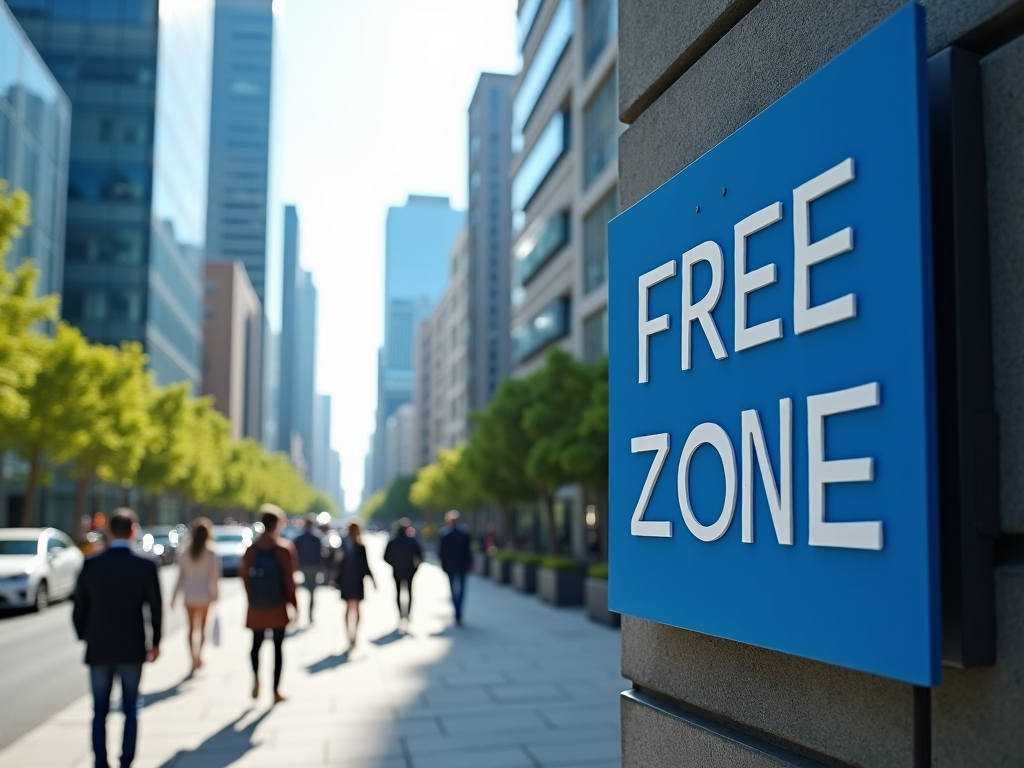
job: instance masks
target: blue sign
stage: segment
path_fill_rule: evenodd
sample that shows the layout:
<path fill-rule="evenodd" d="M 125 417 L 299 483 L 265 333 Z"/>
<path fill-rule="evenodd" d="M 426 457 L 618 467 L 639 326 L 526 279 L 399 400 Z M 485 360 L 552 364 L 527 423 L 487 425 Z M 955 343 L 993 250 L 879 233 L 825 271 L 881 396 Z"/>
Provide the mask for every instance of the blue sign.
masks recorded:
<path fill-rule="evenodd" d="M 609 225 L 611 609 L 634 616 L 922 685 L 940 682 L 936 458 L 926 61 L 923 9 L 909 5 Z"/>

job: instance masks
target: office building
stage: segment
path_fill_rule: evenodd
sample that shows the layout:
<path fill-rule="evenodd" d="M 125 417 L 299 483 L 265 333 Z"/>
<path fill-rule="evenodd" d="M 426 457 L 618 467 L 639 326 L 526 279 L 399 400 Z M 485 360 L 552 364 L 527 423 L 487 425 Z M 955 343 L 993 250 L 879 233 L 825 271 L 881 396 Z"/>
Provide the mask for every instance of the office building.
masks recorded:
<path fill-rule="evenodd" d="M 301 464 L 308 480 L 312 465 L 315 443 L 313 427 L 316 372 L 317 320 L 317 290 L 314 284 L 312 272 L 301 270 L 297 291 L 297 333 L 294 341 L 296 362 L 292 405 L 293 451 L 296 444 L 295 437 L 302 447 Z M 300 461 L 298 454 L 292 454 L 298 466 Z"/>
<path fill-rule="evenodd" d="M 449 256 L 449 284 L 430 317 L 421 322 L 417 336 L 415 387 L 413 402 L 412 448 L 414 465 L 418 468 L 436 461 L 440 449 L 454 447 L 468 440 L 470 427 L 469 418 L 471 412 L 471 380 L 472 309 L 470 303 L 472 274 L 469 231 L 465 226 L 456 237 Z"/>
<path fill-rule="evenodd" d="M 385 445 L 387 453 L 385 457 L 384 478 L 384 487 L 388 488 L 396 478 L 414 474 L 418 468 L 414 465 L 413 454 L 413 437 L 414 411 L 411 403 L 404 403 L 398 407 L 388 419 L 386 426 L 386 438 Z"/>
<path fill-rule="evenodd" d="M 524 60 L 512 96 L 512 142 L 517 151 L 511 163 L 512 256 L 511 327 L 513 375 L 526 375 L 543 363 L 545 351 L 556 345 L 586 361 L 595 361 L 607 354 L 606 224 L 618 211 L 617 146 L 622 127 L 617 115 L 617 0 L 522 0 L 518 16 L 518 43 Z M 584 515 L 584 509 L 593 503 L 579 488 L 565 488 L 558 494 L 556 516 L 561 545 L 583 556 L 592 545 L 600 525 L 596 516 Z M 533 520 L 532 524 L 544 538 L 547 532 Z"/>
<path fill-rule="evenodd" d="M 203 270 L 206 224 L 207 176 L 213 13 L 213 0 L 184 0 L 159 3 L 152 1 L 41 4 L 35 0 L 11 0 L 10 7 L 71 101 L 73 112 L 67 200 L 63 317 L 94 341 L 115 345 L 126 339 L 142 342 L 158 382 L 188 381 L 199 391 Z"/>
<path fill-rule="evenodd" d="M 511 267 L 509 253 L 511 219 L 509 169 L 511 154 L 511 92 L 514 76 L 486 72 L 481 74 L 469 108 L 467 244 L 468 253 L 467 298 L 470 317 L 468 347 L 468 407 L 471 411 L 483 408 L 490 400 L 499 382 L 509 374 L 511 360 L 509 315 Z"/>
<path fill-rule="evenodd" d="M 328 460 L 328 485 L 331 497 L 334 500 L 340 515 L 344 515 L 346 513 L 344 489 L 342 485 L 341 464 L 340 453 L 332 448 Z"/>
<path fill-rule="evenodd" d="M 386 443 L 386 425 L 388 419 L 400 405 L 411 402 L 413 389 L 413 345 L 416 326 L 428 315 L 443 291 L 447 280 L 446 268 L 448 251 L 465 215 L 451 208 L 447 197 L 410 195 L 405 206 L 389 208 L 386 224 L 384 345 L 378 354 L 378 396 L 371 479 L 367 494 L 385 485 Z"/>
<path fill-rule="evenodd" d="M 286 205 L 284 209 L 281 329 L 279 343 L 279 361 L 277 422 L 278 444 L 273 447 L 290 455 L 293 429 L 293 403 L 295 388 L 297 316 L 296 308 L 299 279 L 299 219 L 295 205 Z"/>
<path fill-rule="evenodd" d="M 240 261 L 206 263 L 205 268 L 205 299 L 203 333 L 203 361 L 202 394 L 213 396 L 215 407 L 230 420 L 232 439 L 250 438 L 259 440 L 261 425 L 261 335 L 263 328 L 262 307 L 250 282 L 244 265 Z"/>
<path fill-rule="evenodd" d="M 280 13 L 275 13 L 273 0 L 216 0 L 215 11 L 213 65 L 211 89 L 209 187 L 206 227 L 208 261 L 242 261 L 264 311 L 261 428 L 264 444 L 271 450 L 278 449 L 279 355 L 282 283 L 280 181 L 281 110 L 273 107 L 281 102 L 281 54 Z"/>
<path fill-rule="evenodd" d="M 310 482 L 314 487 L 328 495 L 333 497 L 334 493 L 331 487 L 331 396 L 317 393 L 314 399 L 314 411 L 312 428 L 313 440 L 311 455 L 311 465 Z"/>
<path fill-rule="evenodd" d="M 539 364 L 547 347 L 558 344 L 585 360 L 597 360 L 607 351 L 606 224 L 617 212 L 617 141 L 622 128 L 617 117 L 617 12 L 615 0 L 526 0 L 520 7 L 519 37 L 524 63 L 516 83 L 512 111 L 513 143 L 520 149 L 512 164 L 513 260 L 512 329 L 514 369 L 524 373 Z"/>
<path fill-rule="evenodd" d="M 25 228 L 21 240 L 15 241 L 7 257 L 7 267 L 11 268 L 30 257 L 40 272 L 37 291 L 41 294 L 61 293 L 64 254 L 65 216 L 70 124 L 70 102 L 7 7 L 0 3 L 0 71 L 0 178 L 8 182 L 8 193 L 20 188 L 31 196 L 31 225 Z"/>

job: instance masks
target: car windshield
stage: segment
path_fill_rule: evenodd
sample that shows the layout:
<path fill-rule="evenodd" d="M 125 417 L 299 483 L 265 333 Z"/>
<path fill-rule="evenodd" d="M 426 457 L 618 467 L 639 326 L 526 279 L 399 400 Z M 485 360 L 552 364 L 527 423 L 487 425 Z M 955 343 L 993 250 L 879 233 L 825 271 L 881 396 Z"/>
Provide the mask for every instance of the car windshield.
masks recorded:
<path fill-rule="evenodd" d="M 38 541 L 34 539 L 29 540 L 0 540 L 0 556 L 4 555 L 21 556 L 35 556 L 38 552 Z"/>
<path fill-rule="evenodd" d="M 242 534 L 230 533 L 221 533 L 216 535 L 216 540 L 219 542 L 232 542 L 239 543 L 245 539 Z"/>

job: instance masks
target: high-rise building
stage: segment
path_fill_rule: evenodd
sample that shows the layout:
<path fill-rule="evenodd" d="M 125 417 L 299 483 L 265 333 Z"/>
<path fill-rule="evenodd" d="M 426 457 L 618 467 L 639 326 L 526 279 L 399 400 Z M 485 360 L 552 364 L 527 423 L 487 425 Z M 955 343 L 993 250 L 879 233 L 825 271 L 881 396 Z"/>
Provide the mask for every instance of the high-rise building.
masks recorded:
<path fill-rule="evenodd" d="M 6 257 L 10 268 L 30 257 L 40 272 L 37 289 L 40 294 L 61 293 L 64 255 L 65 216 L 70 124 L 70 102 L 6 6 L 0 3 L 0 97 L 0 178 L 8 182 L 8 190 L 23 189 L 32 198 L 31 223 Z"/>
<path fill-rule="evenodd" d="M 275 119 L 274 103 L 281 98 L 280 35 L 273 0 L 216 0 L 210 126 L 209 198 L 206 221 L 207 252 L 209 261 L 242 261 L 264 311 L 261 431 L 266 447 L 278 449 L 279 362 L 277 358 L 281 315 L 281 220 L 277 163 L 281 138 L 279 117 Z"/>
<path fill-rule="evenodd" d="M 511 92 L 514 76 L 486 72 L 481 74 L 469 108 L 468 185 L 468 309 L 470 316 L 468 346 L 468 406 L 470 411 L 483 408 L 490 400 L 499 382 L 508 375 L 511 361 L 509 316 L 510 310 L 510 278 L 511 270 L 509 249 L 511 220 L 509 166 L 511 155 Z"/>
<path fill-rule="evenodd" d="M 314 397 L 314 410 L 312 430 L 313 434 L 310 481 L 313 486 L 328 495 L 333 496 L 331 485 L 331 469 L 330 465 L 331 455 L 331 396 L 318 393 Z"/>
<path fill-rule="evenodd" d="M 302 446 L 301 464 L 309 480 L 315 450 L 314 427 L 314 408 L 316 373 L 317 315 L 317 290 L 314 284 L 312 272 L 301 269 L 297 289 L 297 316 L 295 344 L 295 374 L 292 405 L 293 447 L 298 443 Z M 295 462 L 299 463 L 299 455 L 294 455 Z"/>
<path fill-rule="evenodd" d="M 331 490 L 331 495 L 337 506 L 339 514 L 345 515 L 346 511 L 344 490 L 342 485 L 341 462 L 340 453 L 331 448 L 328 466 L 329 475 L 328 482 L 329 487 Z"/>
<path fill-rule="evenodd" d="M 387 453 L 385 458 L 384 481 L 384 487 L 389 486 L 396 478 L 413 474 L 417 468 L 414 464 L 413 457 L 413 430 L 414 416 L 412 403 L 404 403 L 398 407 L 388 420 L 385 428 L 387 436 L 385 444 Z"/>
<path fill-rule="evenodd" d="M 444 289 L 447 277 L 446 267 L 448 250 L 464 218 L 464 213 L 451 209 L 448 198 L 422 195 L 409 195 L 406 206 L 389 208 L 386 225 L 385 264 L 385 341 L 378 357 L 378 398 L 373 453 L 372 482 L 367 491 L 371 493 L 385 484 L 386 442 L 386 422 L 399 406 L 411 402 L 413 387 L 413 344 L 416 327 L 429 313 Z"/>
<path fill-rule="evenodd" d="M 606 224 L 617 212 L 617 145 L 622 128 L 617 116 L 617 0 L 531 0 L 520 5 L 519 38 L 524 62 L 516 83 L 512 106 L 513 144 L 521 149 L 512 161 L 513 263 L 512 315 L 513 368 L 521 373 L 538 365 L 545 348 L 557 343 L 585 360 L 595 360 L 607 353 Z"/>
<path fill-rule="evenodd" d="M 142 341 L 159 383 L 186 380 L 199 389 L 204 250 L 205 246 L 213 0 L 161 0 L 136 0 L 131 2 L 43 3 L 36 0 L 11 0 L 8 4 L 73 105 L 66 228 L 63 316 L 96 342 L 115 344 L 127 339 Z"/>
<path fill-rule="evenodd" d="M 278 444 L 274 448 L 291 455 L 293 424 L 293 404 L 295 389 L 297 314 L 296 307 L 299 276 L 299 222 L 297 209 L 293 204 L 284 207 L 281 328 L 279 350 L 278 400 L 277 417 Z"/>
<path fill-rule="evenodd" d="M 205 268 L 205 298 L 203 336 L 203 362 L 202 393 L 213 396 L 216 409 L 229 419 L 233 439 L 245 437 L 259 440 L 261 425 L 261 335 L 263 328 L 262 307 L 250 282 L 244 265 L 240 261 L 206 263 Z"/>
<path fill-rule="evenodd" d="M 474 313 L 470 303 L 472 274 L 468 229 L 464 227 L 456 237 L 450 252 L 448 286 L 430 317 L 421 322 L 417 337 L 417 362 L 413 403 L 412 451 L 415 468 L 434 462 L 441 448 L 453 448 L 469 438 L 472 388 L 471 357 L 473 336 L 472 321 Z"/>
<path fill-rule="evenodd" d="M 583 360 L 595 361 L 607 354 L 607 223 L 618 211 L 617 140 L 624 127 L 618 121 L 617 36 L 617 0 L 524 0 L 519 7 L 518 35 L 523 64 L 514 86 L 512 105 L 512 145 L 518 150 L 511 163 L 512 257 L 511 326 L 513 375 L 525 375 L 542 364 L 545 350 L 557 344 Z M 582 555 L 596 543 L 600 524 L 595 501 L 577 489 L 563 489 L 557 500 L 558 535 L 562 544 Z"/>

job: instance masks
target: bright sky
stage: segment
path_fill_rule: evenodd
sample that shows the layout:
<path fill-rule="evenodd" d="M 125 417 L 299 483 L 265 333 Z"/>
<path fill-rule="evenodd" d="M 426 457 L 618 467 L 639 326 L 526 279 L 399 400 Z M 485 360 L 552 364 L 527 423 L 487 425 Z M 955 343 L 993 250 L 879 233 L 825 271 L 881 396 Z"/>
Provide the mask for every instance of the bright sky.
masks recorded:
<path fill-rule="evenodd" d="M 333 397 L 332 443 L 342 454 L 343 485 L 349 510 L 358 506 L 363 483 L 364 462 L 376 404 L 376 352 L 383 339 L 383 265 L 385 216 L 388 205 L 402 205 L 409 193 L 448 195 L 460 210 L 466 207 L 466 140 L 467 108 L 480 71 L 516 72 L 515 20 L 516 0 L 286 0 L 284 10 L 285 96 L 283 202 L 297 204 L 300 218 L 300 258 L 303 266 L 313 271 L 319 294 L 317 389 Z"/>

